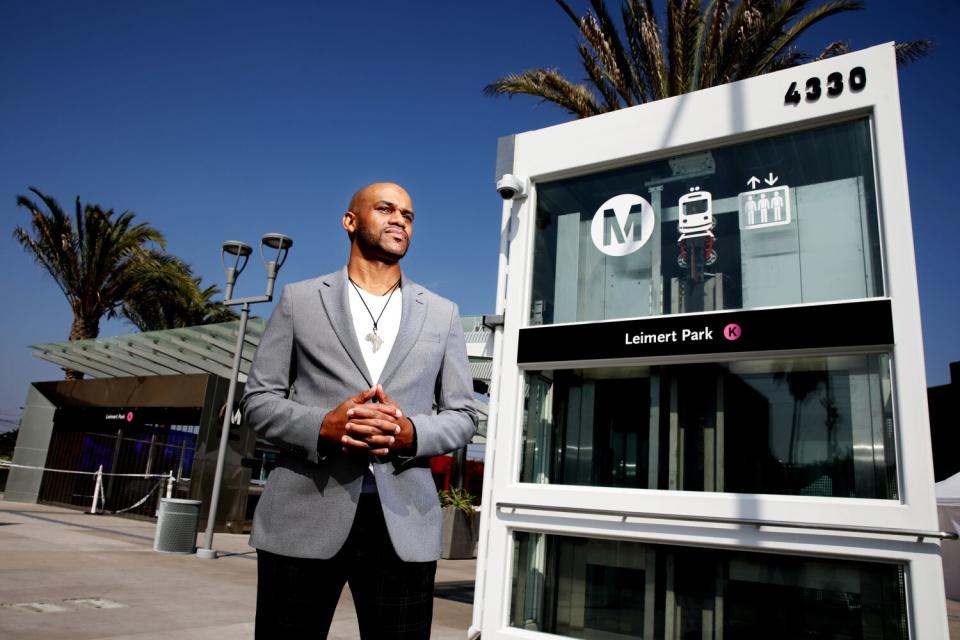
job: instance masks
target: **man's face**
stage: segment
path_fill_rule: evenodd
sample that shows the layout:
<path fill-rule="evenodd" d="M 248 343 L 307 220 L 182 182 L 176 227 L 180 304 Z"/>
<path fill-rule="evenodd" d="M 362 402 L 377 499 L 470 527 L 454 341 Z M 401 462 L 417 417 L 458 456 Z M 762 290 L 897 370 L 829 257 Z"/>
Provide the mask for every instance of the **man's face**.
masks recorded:
<path fill-rule="evenodd" d="M 383 183 L 371 185 L 357 194 L 351 204 L 350 210 L 344 215 L 343 225 L 365 255 L 390 262 L 395 262 L 402 258 L 408 250 L 413 228 L 414 215 L 411 198 L 407 192 L 397 185 Z"/>

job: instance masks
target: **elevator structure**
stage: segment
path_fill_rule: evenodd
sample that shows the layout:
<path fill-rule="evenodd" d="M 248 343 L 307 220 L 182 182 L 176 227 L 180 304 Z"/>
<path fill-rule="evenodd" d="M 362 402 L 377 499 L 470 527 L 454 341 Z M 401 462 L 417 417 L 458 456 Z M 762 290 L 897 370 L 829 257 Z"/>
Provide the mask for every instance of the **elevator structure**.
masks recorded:
<path fill-rule="evenodd" d="M 494 359 L 476 601 L 472 632 L 490 638 L 731 639 L 754 637 L 947 640 L 940 544 L 950 535 L 937 530 L 920 316 L 894 46 L 888 44 L 726 85 L 501 139 L 496 174 L 525 186 L 503 205 Z"/>

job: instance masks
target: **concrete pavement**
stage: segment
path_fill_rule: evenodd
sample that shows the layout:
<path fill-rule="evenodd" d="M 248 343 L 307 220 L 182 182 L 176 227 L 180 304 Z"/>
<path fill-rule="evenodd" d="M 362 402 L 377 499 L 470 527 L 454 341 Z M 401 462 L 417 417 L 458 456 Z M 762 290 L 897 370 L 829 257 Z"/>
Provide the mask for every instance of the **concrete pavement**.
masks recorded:
<path fill-rule="evenodd" d="M 155 522 L 108 516 L 95 516 L 60 507 L 0 501 L 0 637 L 10 640 L 43 638 L 53 640 L 233 640 L 253 637 L 256 581 L 256 551 L 247 545 L 247 535 L 216 534 L 213 546 L 225 555 L 217 560 L 202 560 L 190 555 L 161 554 L 152 550 Z M 464 640 L 471 618 L 475 560 L 439 562 L 433 632 L 436 640 Z M 359 636 L 349 589 L 345 589 L 329 637 L 338 640 L 356 640 Z"/>
<path fill-rule="evenodd" d="M 256 578 L 255 550 L 248 546 L 246 535 L 216 534 L 214 547 L 225 555 L 216 560 L 201 560 L 193 556 L 163 554 L 152 551 L 154 522 L 107 516 L 89 516 L 73 509 L 0 501 L 0 638 L 7 640 L 239 640 L 253 638 Z M 464 640 L 471 618 L 475 561 L 440 561 L 438 570 L 433 631 L 434 640 Z M 332 640 L 356 640 L 359 636 L 349 589 L 345 589 L 329 635 Z M 947 600 L 951 639 L 960 640 L 960 602 Z"/>

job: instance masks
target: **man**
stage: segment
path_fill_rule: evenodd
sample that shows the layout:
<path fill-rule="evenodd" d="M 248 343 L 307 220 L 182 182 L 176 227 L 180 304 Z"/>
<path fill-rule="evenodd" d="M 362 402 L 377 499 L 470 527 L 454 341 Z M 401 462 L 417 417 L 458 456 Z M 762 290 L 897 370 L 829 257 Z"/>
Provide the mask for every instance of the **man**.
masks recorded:
<path fill-rule="evenodd" d="M 471 378 L 457 306 L 405 278 L 398 263 L 409 247 L 415 217 L 410 195 L 397 184 L 375 183 L 356 192 L 341 222 L 351 241 L 347 267 L 326 276 L 285 286 L 261 339 L 249 375 L 242 404 L 246 423 L 282 450 L 255 512 L 251 543 L 258 551 L 257 638 L 325 638 L 344 584 L 350 585 L 363 639 L 429 638 L 436 562 L 439 557 L 441 515 L 428 458 L 466 446 L 476 427 Z"/>

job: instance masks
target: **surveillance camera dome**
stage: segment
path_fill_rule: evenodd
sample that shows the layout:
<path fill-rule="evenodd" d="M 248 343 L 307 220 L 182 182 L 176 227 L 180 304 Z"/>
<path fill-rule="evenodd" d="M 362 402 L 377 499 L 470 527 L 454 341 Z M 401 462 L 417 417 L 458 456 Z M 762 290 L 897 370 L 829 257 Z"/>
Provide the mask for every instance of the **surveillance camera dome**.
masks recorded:
<path fill-rule="evenodd" d="M 525 181 L 517 176 L 510 174 L 505 174 L 496 182 L 496 190 L 503 200 L 512 200 L 526 198 L 526 194 Z"/>

